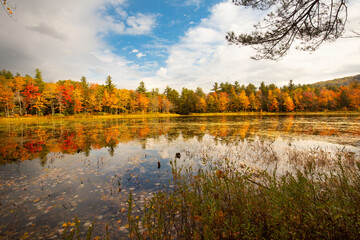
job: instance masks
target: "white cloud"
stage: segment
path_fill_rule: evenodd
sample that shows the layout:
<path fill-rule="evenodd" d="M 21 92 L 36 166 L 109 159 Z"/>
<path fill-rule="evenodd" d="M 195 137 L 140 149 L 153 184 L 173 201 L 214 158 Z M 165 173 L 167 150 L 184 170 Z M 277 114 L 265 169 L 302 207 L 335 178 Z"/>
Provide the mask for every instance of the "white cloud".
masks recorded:
<path fill-rule="evenodd" d="M 115 11 L 120 18 L 125 19 L 128 15 L 128 14 L 123 8 L 119 7 L 118 6 L 115 10 Z"/>
<path fill-rule="evenodd" d="M 181 39 L 179 43 L 170 47 L 170 53 L 166 63 L 167 65 L 159 70 L 155 78 L 159 82 L 166 80 L 169 85 L 180 90 L 184 86 L 193 89 L 200 86 L 207 90 L 211 88 L 214 82 L 237 81 L 241 84 L 254 83 L 257 87 L 263 81 L 268 84 L 275 83 L 281 86 L 291 79 L 296 83 L 309 83 L 321 80 L 325 80 L 359 73 L 360 65 L 359 57 L 360 53 L 360 42 L 356 39 L 340 39 L 334 43 L 326 43 L 318 50 L 311 54 L 293 49 L 286 57 L 279 61 L 264 60 L 260 61 L 249 60 L 255 54 L 254 50 L 248 47 L 241 47 L 228 45 L 225 39 L 226 32 L 233 31 L 238 33 L 251 31 L 254 25 L 265 13 L 234 6 L 231 1 L 225 1 L 214 6 L 211 10 L 211 15 L 207 18 L 202 20 L 200 24 L 189 29 Z M 354 4 L 349 8 L 354 10 L 352 16 L 349 11 L 350 21 L 360 22 L 353 19 L 359 19 L 360 14 L 353 9 L 359 9 L 360 4 Z M 167 75 L 161 74 L 163 71 Z"/>
<path fill-rule="evenodd" d="M 56 81 L 60 79 L 69 79 L 78 80 L 83 74 L 91 82 L 104 83 L 107 75 L 111 75 L 118 86 L 135 88 L 143 74 L 132 67 L 133 63 L 126 60 L 125 58 L 112 53 L 112 48 L 105 43 L 103 36 L 111 32 L 121 34 L 149 34 L 154 27 L 157 17 L 153 15 L 135 14 L 139 19 L 134 20 L 132 16 L 128 17 L 123 13 L 120 20 L 116 20 L 113 16 L 107 15 L 106 10 L 108 5 L 116 7 L 118 15 L 125 4 L 125 0 L 79 0 L 75 1 L 67 0 L 62 1 L 60 7 L 58 1 L 36 0 L 27 0 L 18 4 L 13 18 L 9 18 L 6 14 L 0 14 L 0 24 L 2 31 L 0 31 L 0 66 L 17 73 L 34 75 L 34 68 L 40 68 L 46 81 Z"/>
<path fill-rule="evenodd" d="M 209 91 L 214 82 L 238 81 L 242 84 L 253 83 L 258 86 L 261 82 L 283 84 L 292 79 L 296 83 L 308 83 L 320 80 L 325 80 L 359 73 L 360 39 L 340 39 L 333 43 L 326 43 L 317 51 L 312 54 L 293 50 L 282 61 L 255 61 L 248 59 L 255 53 L 251 48 L 228 45 L 224 39 L 227 31 L 244 32 L 251 31 L 253 25 L 264 13 L 234 6 L 230 0 L 213 6 L 210 15 L 197 25 L 193 25 L 179 40 L 176 44 L 168 47 L 168 42 L 150 43 L 152 51 L 146 51 L 149 61 L 140 66 L 126 59 L 113 53 L 114 47 L 108 45 L 103 38 L 108 33 L 137 35 L 142 34 L 153 35 L 153 31 L 157 24 L 157 14 L 130 13 L 124 12 L 126 0 L 62 0 L 60 9 L 58 1 L 38 0 L 26 0 L 19 3 L 12 19 L 5 14 L 0 14 L 0 66 L 14 72 L 33 75 L 35 67 L 41 70 L 46 81 L 56 81 L 60 79 L 78 80 L 84 74 L 90 82 L 104 83 L 106 76 L 111 74 L 117 87 L 136 89 L 140 80 L 145 80 L 149 88 L 157 87 L 164 88 L 167 84 L 180 90 L 183 86 L 195 89 L 198 85 Z M 349 6 L 349 26 L 356 30 L 360 28 L 360 1 L 352 1 Z M 150 62 L 150 53 L 162 57 L 169 53 L 165 66 Z M 142 62 L 145 54 L 129 46 Z M 113 7 L 117 15 L 107 15 L 108 5 Z M 202 1 L 190 1 L 184 3 L 202 4 Z M 149 75 L 149 69 L 156 69 L 153 74 Z"/>
<path fill-rule="evenodd" d="M 156 15 L 152 14 L 147 14 L 147 15 L 140 13 L 139 13 L 134 16 L 129 16 L 126 22 L 128 27 L 126 30 L 126 33 L 129 34 L 139 35 L 152 33 L 151 32 L 155 26 L 156 22 Z"/>
<path fill-rule="evenodd" d="M 139 58 L 141 58 L 147 55 L 145 54 L 144 54 L 140 52 L 141 53 L 139 53 L 135 55 Z"/>
<path fill-rule="evenodd" d="M 203 0 L 186 0 L 185 3 L 185 5 L 192 6 L 196 6 L 198 9 L 200 6 L 203 2 Z"/>
<path fill-rule="evenodd" d="M 167 69 L 163 67 L 162 67 L 157 71 L 156 75 L 161 78 L 166 78 L 167 73 Z"/>

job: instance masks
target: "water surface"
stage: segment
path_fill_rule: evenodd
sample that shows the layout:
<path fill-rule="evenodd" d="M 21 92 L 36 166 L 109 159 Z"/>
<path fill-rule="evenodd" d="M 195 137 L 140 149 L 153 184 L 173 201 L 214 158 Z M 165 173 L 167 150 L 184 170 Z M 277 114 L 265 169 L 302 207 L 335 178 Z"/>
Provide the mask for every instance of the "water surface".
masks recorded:
<path fill-rule="evenodd" d="M 170 161 L 175 159 L 176 152 L 181 154 L 180 161 L 189 165 L 196 165 L 199 159 L 205 155 L 212 159 L 226 153 L 238 160 L 247 152 L 248 156 L 256 155 L 256 144 L 265 142 L 274 149 L 283 149 L 287 148 L 306 149 L 322 148 L 327 152 L 344 147 L 355 153 L 360 152 L 360 115 L 329 115 L 325 116 L 266 116 L 190 117 L 147 119 L 126 119 L 96 120 L 38 123 L 0 124 L 0 236 L 4 239 L 30 238 L 59 238 L 63 223 L 72 219 L 76 213 L 83 228 L 96 220 L 95 235 L 101 236 L 104 227 L 107 223 L 114 238 L 124 237 L 126 230 L 126 215 L 129 192 L 133 191 L 135 202 L 135 211 L 154 192 L 172 188 Z M 268 163 L 253 163 L 266 169 L 270 168 Z M 292 168 L 294 164 L 283 164 L 283 169 Z M 241 161 L 252 161 L 249 157 Z M 239 145 L 246 141 L 248 145 Z"/>

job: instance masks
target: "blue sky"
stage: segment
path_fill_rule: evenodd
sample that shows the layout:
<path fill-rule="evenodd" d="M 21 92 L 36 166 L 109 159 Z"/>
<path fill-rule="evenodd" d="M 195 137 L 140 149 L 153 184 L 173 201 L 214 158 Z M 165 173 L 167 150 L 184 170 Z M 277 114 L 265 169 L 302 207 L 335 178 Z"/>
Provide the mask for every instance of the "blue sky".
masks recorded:
<path fill-rule="evenodd" d="M 130 61 L 140 66 L 150 74 L 157 71 L 153 68 L 154 64 L 161 67 L 165 67 L 165 62 L 168 56 L 168 47 L 177 43 L 181 37 L 186 33 L 188 29 L 198 24 L 209 15 L 211 7 L 220 1 L 211 0 L 206 3 L 199 0 L 185 1 L 167 0 L 168 1 L 157 0 L 153 1 L 128 1 L 121 7 L 117 7 L 110 4 L 106 7 L 106 11 L 101 11 L 102 14 L 111 16 L 119 21 L 124 21 L 128 28 L 129 26 L 126 21 L 129 17 L 134 16 L 138 18 L 142 16 L 147 16 L 149 21 L 154 21 L 150 31 L 143 34 L 124 34 L 120 35 L 115 33 L 110 32 L 104 37 L 109 45 L 114 48 L 113 52 L 119 55 L 124 56 Z"/>
<path fill-rule="evenodd" d="M 194 89 L 199 86 L 208 91 L 215 82 L 239 82 L 243 84 L 253 83 L 258 87 L 263 80 L 266 84 L 274 83 L 280 86 L 288 83 L 291 78 L 296 83 L 308 83 L 340 77 L 359 74 L 360 64 L 360 38 L 343 38 L 331 43 L 325 43 L 314 53 L 303 52 L 293 49 L 281 61 L 254 61 L 249 58 L 256 53 L 251 47 L 229 46 L 225 40 L 226 31 L 250 32 L 254 24 L 262 18 L 266 13 L 234 6 L 230 0 L 108 0 L 64 0 L 60 1 L 38 0 L 8 0 L 15 8 L 13 17 L 9 18 L 3 11 L 0 15 L 0 67 L 16 72 L 33 75 L 35 68 L 40 68 L 46 81 L 51 82 L 66 79 L 79 80 L 83 75 L 92 83 L 103 84 L 107 76 L 111 75 L 118 88 L 136 89 L 140 81 L 144 81 L 148 89 L 157 88 L 162 90 L 168 85 L 180 91 L 182 87 Z M 351 29 L 360 30 L 360 1 L 350 1 L 348 15 L 347 36 Z"/>

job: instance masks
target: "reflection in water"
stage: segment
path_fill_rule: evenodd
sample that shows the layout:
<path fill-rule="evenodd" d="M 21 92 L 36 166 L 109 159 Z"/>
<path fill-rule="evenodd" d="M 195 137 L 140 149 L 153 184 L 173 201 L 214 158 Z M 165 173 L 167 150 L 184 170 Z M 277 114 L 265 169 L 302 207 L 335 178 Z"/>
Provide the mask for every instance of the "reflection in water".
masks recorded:
<path fill-rule="evenodd" d="M 144 150 L 146 147 L 146 139 L 156 139 L 164 135 L 168 141 L 173 141 L 181 135 L 185 140 L 196 136 L 200 140 L 205 133 L 216 137 L 220 141 L 231 141 L 258 136 L 272 137 L 285 136 L 293 136 L 302 138 L 309 136 L 321 140 L 344 144 L 359 145 L 356 139 L 360 134 L 359 120 L 353 116 L 344 117 L 318 116 L 308 116 L 304 117 L 298 116 L 240 116 L 240 117 L 184 118 L 131 120 L 114 120 L 89 122 L 63 123 L 56 123 L 40 125 L 30 124 L 10 124 L 0 128 L 0 158 L 3 163 L 19 160 L 29 160 L 39 158 L 45 163 L 49 152 L 60 152 L 66 154 L 73 154 L 83 152 L 87 157 L 92 150 L 107 148 L 110 155 L 114 156 L 114 151 L 119 143 L 127 143 L 131 141 L 140 141 Z M 322 136 L 321 138 L 315 136 Z"/>
<path fill-rule="evenodd" d="M 133 191 L 136 208 L 155 191 L 172 187 L 170 161 L 174 159 L 177 152 L 182 153 L 178 163 L 201 167 L 201 159 L 206 158 L 212 160 L 227 158 L 235 162 L 238 167 L 255 167 L 270 170 L 276 169 L 280 172 L 291 171 L 292 167 L 302 166 L 310 154 L 320 154 L 318 158 L 321 170 L 330 165 L 327 160 L 335 150 L 346 144 L 350 154 L 358 154 L 360 146 L 359 138 L 360 126 L 358 117 L 347 116 L 241 116 L 237 117 L 188 117 L 164 119 L 118 119 L 114 120 L 37 124 L 9 124 L 0 126 L 0 156 L 1 160 L 0 173 L 0 237 L 17 240 L 26 234 L 32 239 L 42 236 L 46 238 L 59 238 L 63 223 L 77 215 L 81 221 L 83 227 L 89 226 L 92 221 L 97 220 L 95 234 L 100 234 L 107 223 L 111 223 L 109 227 L 114 239 L 124 236 L 126 229 L 126 201 L 130 191 Z M 314 151 L 319 145 L 322 151 Z"/>

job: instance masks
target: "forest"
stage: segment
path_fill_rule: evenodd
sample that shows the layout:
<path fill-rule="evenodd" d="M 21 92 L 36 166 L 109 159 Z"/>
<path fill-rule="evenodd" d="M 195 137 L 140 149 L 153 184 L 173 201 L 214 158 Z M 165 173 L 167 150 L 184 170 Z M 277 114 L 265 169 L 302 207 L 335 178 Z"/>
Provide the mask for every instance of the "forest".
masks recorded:
<path fill-rule="evenodd" d="M 41 71 L 36 68 L 34 78 L 28 75 L 22 76 L 18 73 L 14 75 L 13 73 L 4 69 L 0 73 L 0 116 L 24 116 L 35 115 L 39 116 L 52 115 L 101 114 L 144 113 L 166 113 L 170 112 L 179 114 L 202 113 L 235 112 L 272 112 L 315 111 L 356 111 L 360 110 L 360 84 L 355 81 L 346 86 L 338 86 L 328 85 L 324 86 L 293 84 L 292 80 L 286 85 L 279 88 L 274 84 L 266 85 L 263 81 L 258 88 L 254 84 L 240 85 L 237 81 L 233 84 L 227 82 L 219 84 L 215 82 L 210 92 L 206 94 L 200 86 L 195 90 L 184 88 L 179 92 L 167 85 L 162 94 L 158 89 L 147 90 L 145 84 L 141 81 L 137 90 L 118 89 L 113 82 L 112 77 L 108 76 L 102 85 L 91 83 L 83 76 L 80 81 L 66 80 L 60 80 L 55 83 L 48 83 L 43 81 Z"/>

